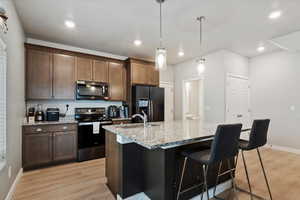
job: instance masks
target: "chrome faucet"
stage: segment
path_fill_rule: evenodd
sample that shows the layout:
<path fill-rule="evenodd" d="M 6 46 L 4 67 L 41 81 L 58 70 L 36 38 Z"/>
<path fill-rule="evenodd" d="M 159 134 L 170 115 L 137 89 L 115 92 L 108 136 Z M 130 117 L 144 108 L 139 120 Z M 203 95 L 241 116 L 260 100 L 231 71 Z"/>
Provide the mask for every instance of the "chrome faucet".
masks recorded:
<path fill-rule="evenodd" d="M 143 120 L 144 126 L 145 128 L 147 125 L 147 120 L 148 122 L 147 117 L 147 116 L 145 112 L 143 110 L 142 113 L 144 115 L 138 114 L 134 114 L 132 117 L 132 118 L 139 117 Z"/>

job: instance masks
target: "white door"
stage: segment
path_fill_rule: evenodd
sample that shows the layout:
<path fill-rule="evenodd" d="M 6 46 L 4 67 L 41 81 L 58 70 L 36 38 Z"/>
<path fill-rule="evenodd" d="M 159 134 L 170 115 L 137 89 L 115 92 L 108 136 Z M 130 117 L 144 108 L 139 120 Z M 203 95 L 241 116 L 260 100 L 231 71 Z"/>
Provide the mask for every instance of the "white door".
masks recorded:
<path fill-rule="evenodd" d="M 173 84 L 169 83 L 160 83 L 160 87 L 164 88 L 165 90 L 165 91 L 164 107 L 165 107 L 164 113 L 164 117 L 165 121 L 172 121 L 174 118 L 174 88 Z"/>
<path fill-rule="evenodd" d="M 230 123 L 237 123 L 237 122 L 245 124 L 249 123 L 250 119 L 250 115 L 249 88 L 249 82 L 248 78 L 244 77 L 241 77 L 229 75 L 227 76 L 226 95 L 226 121 Z"/>
<path fill-rule="evenodd" d="M 204 118 L 203 111 L 203 86 L 202 79 L 197 79 L 195 80 L 185 80 L 183 83 L 183 119 L 202 119 Z"/>

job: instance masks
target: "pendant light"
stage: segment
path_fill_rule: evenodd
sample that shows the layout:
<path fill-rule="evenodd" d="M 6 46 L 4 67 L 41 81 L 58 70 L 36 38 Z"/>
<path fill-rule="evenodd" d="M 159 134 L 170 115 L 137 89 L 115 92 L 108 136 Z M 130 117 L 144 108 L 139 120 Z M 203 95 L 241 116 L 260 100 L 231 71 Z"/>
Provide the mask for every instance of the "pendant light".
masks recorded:
<path fill-rule="evenodd" d="M 7 22 L 8 18 L 6 12 L 4 8 L 0 8 L 0 29 L 1 29 L 3 33 L 7 33 L 8 31 L 8 27 Z"/>
<path fill-rule="evenodd" d="M 155 0 L 159 3 L 160 7 L 160 47 L 156 49 L 155 62 L 155 66 L 156 70 L 166 70 L 167 68 L 167 53 L 166 49 L 162 47 L 162 42 L 163 38 L 162 33 L 162 3 L 166 0 Z"/>
<path fill-rule="evenodd" d="M 201 75 L 205 70 L 205 58 L 201 56 L 200 59 L 196 60 L 197 66 L 198 75 Z M 201 53 L 202 41 L 202 24 L 205 19 L 205 17 L 203 16 L 200 17 L 199 18 L 198 16 L 197 21 L 199 21 L 200 33 L 199 38 L 200 44 L 199 42 L 200 47 L 199 51 L 200 50 Z"/>

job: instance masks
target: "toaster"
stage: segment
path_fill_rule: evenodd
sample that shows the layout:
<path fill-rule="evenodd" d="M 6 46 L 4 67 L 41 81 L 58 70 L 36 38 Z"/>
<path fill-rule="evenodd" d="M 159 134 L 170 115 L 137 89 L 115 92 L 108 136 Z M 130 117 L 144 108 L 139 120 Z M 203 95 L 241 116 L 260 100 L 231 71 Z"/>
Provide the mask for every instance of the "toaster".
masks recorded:
<path fill-rule="evenodd" d="M 46 113 L 47 122 L 48 121 L 59 121 L 59 108 L 47 108 Z"/>

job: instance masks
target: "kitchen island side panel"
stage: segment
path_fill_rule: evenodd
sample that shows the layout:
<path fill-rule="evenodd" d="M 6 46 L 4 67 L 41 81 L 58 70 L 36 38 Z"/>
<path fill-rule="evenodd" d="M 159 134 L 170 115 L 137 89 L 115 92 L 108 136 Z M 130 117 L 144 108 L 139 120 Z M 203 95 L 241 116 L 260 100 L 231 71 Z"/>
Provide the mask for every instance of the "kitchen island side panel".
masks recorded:
<path fill-rule="evenodd" d="M 115 196 L 118 194 L 124 199 L 138 193 L 143 192 L 151 199 L 160 200 L 172 200 L 176 198 L 182 168 L 183 160 L 181 153 L 184 150 L 189 149 L 206 150 L 210 148 L 211 140 L 186 145 L 178 146 L 173 148 L 165 149 L 159 148 L 150 150 L 135 143 L 121 144 L 117 143 L 116 139 L 116 135 L 107 131 L 106 134 L 107 138 L 106 157 L 106 168 L 107 184 L 109 188 Z M 183 190 L 203 182 L 202 166 L 192 160 L 188 160 L 182 187 Z M 208 178 L 208 183 L 210 188 L 214 186 L 218 170 L 218 165 L 213 165 L 209 167 Z M 181 195 L 180 200 L 189 199 L 200 194 L 202 191 L 202 186 L 199 186 Z M 220 178 L 220 183 L 224 182 L 230 179 L 230 175 L 228 174 Z M 228 166 L 224 165 L 222 168 L 222 172 L 228 170 Z"/>
<path fill-rule="evenodd" d="M 142 147 L 134 143 L 124 144 L 120 144 L 117 142 L 117 138 L 115 134 L 106 131 L 106 164 L 105 168 L 107 180 L 107 185 L 115 197 L 118 195 L 124 199 L 135 194 L 139 193 L 143 191 L 143 172 L 142 174 L 143 167 L 140 165 L 143 163 L 142 158 Z"/>

